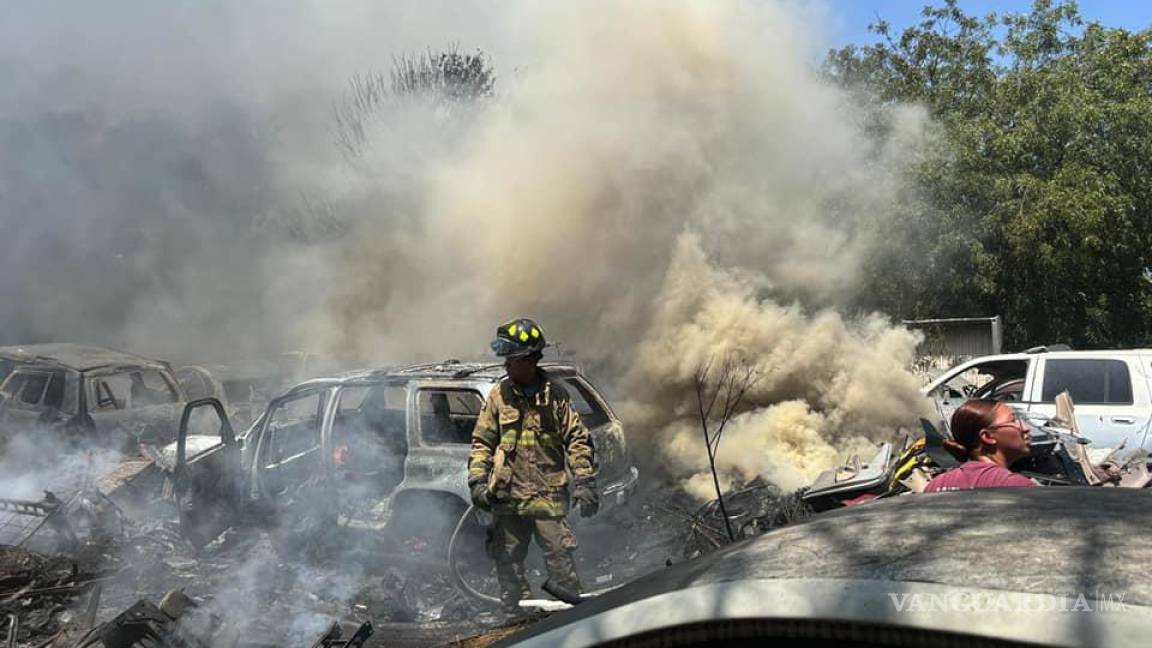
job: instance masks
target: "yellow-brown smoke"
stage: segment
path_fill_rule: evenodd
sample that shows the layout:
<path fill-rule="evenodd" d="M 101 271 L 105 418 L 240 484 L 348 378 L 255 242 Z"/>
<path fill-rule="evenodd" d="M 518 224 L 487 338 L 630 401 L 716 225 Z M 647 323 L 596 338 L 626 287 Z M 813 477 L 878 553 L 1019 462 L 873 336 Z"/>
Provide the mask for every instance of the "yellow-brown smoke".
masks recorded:
<path fill-rule="evenodd" d="M 399 356 L 443 356 L 446 348 L 471 356 L 503 319 L 522 314 L 539 318 L 549 334 L 601 374 L 620 377 L 616 396 L 630 433 L 684 475 L 697 474 L 704 466 L 691 379 L 700 364 L 734 351 L 751 360 L 763 375 L 725 437 L 719 458 L 727 478 L 760 475 L 797 487 L 862 439 L 888 435 L 919 412 L 918 383 L 907 370 L 917 338 L 875 316 L 847 322 L 831 308 L 854 287 L 860 256 L 867 251 L 869 224 L 887 216 L 900 188 L 902 161 L 925 141 L 925 120 L 912 108 L 893 111 L 889 137 L 875 141 L 860 131 L 847 95 L 817 79 L 795 19 L 777 5 L 640 2 L 607 7 L 534 5 L 512 18 L 537 38 L 522 54 L 527 64 L 469 127 L 449 156 L 433 163 L 423 181 L 417 226 L 398 230 L 393 219 L 364 220 L 357 241 L 331 261 L 343 277 L 339 308 L 315 311 L 306 338 L 332 334 L 333 347 L 392 360 Z"/>
<path fill-rule="evenodd" d="M 711 366 L 710 386 L 714 389 L 725 358 L 741 358 L 756 375 L 740 409 L 723 434 L 716 459 L 726 481 L 762 476 L 786 488 L 797 488 L 834 463 L 842 452 L 851 449 L 867 452 L 867 441 L 893 437 L 897 427 L 910 423 L 926 404 L 918 391 L 919 381 L 907 371 L 919 338 L 876 317 L 849 323 L 831 310 L 809 315 L 796 306 L 784 306 L 758 296 L 755 281 L 709 264 L 694 235 L 680 238 L 646 338 L 638 345 L 626 383 L 630 399 L 620 407 L 632 427 L 650 432 L 644 446 L 672 461 L 679 471 L 695 474 L 688 484 L 691 491 L 702 496 L 712 491 L 698 416 L 696 381 L 701 367 Z"/>

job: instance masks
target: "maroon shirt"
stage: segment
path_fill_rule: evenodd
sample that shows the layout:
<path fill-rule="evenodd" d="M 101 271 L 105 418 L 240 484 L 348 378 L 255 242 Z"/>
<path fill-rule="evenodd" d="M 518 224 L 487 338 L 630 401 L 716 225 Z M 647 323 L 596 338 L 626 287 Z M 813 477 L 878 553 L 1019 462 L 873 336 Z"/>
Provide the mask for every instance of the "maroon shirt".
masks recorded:
<path fill-rule="evenodd" d="M 989 488 L 1016 487 L 1027 487 L 1036 486 L 1035 482 L 1021 475 L 1014 473 L 998 464 L 973 460 L 964 463 L 932 479 L 923 492 L 934 492 Z"/>

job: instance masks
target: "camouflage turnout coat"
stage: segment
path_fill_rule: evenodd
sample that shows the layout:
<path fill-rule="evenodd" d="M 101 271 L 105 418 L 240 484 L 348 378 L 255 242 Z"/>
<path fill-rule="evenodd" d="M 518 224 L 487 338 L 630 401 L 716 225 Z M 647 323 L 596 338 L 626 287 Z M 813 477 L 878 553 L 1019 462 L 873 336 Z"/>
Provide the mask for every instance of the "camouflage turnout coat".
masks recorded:
<path fill-rule="evenodd" d="M 491 390 L 478 418 L 472 437 L 472 446 L 469 463 L 469 485 L 485 480 L 489 485 L 494 512 L 535 517 L 565 516 L 568 511 L 568 470 L 576 480 L 593 478 L 596 473 L 593 442 L 587 429 L 572 406 L 568 390 L 539 369 L 540 380 L 538 392 L 531 398 L 508 377 Z"/>

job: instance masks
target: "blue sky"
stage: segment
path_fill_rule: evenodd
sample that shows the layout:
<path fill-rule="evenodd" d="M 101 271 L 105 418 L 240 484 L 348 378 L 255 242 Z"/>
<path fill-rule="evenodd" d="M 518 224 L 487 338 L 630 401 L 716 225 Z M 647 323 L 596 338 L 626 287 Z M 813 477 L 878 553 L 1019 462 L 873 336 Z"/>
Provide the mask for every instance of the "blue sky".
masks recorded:
<path fill-rule="evenodd" d="M 890 24 L 896 33 L 920 21 L 920 11 L 927 1 L 923 0 L 823 0 L 827 7 L 829 24 L 825 33 L 831 48 L 853 43 L 859 44 L 875 42 L 875 36 L 867 31 L 867 25 L 875 20 L 876 13 Z M 1079 4 L 1081 16 L 1088 21 L 1096 21 L 1108 26 L 1137 30 L 1152 26 L 1152 3 L 1135 0 L 1082 0 Z M 1031 0 L 961 0 L 959 4 L 967 14 L 982 16 L 990 12 L 1002 13 L 1026 13 L 1032 5 Z"/>

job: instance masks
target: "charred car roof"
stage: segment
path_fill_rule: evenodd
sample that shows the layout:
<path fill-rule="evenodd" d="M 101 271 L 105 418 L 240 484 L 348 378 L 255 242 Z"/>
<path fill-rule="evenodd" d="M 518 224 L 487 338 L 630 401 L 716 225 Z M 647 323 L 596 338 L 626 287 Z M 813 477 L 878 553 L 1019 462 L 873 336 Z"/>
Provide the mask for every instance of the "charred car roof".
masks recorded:
<path fill-rule="evenodd" d="M 9 359 L 25 364 L 52 365 L 79 371 L 87 371 L 104 367 L 137 366 L 166 367 L 164 362 L 112 349 L 68 343 L 48 343 L 42 344 L 0 347 L 0 357 Z"/>
<path fill-rule="evenodd" d="M 404 382 L 411 380 L 470 380 L 484 382 L 498 382 L 506 373 L 502 364 L 449 360 L 444 362 L 385 368 L 356 370 L 321 378 L 312 379 L 299 384 L 292 388 L 291 392 L 322 385 L 338 385 L 365 382 L 391 381 Z M 562 363 L 543 362 L 539 365 L 543 370 L 561 375 L 578 373 L 579 369 L 574 365 Z"/>

